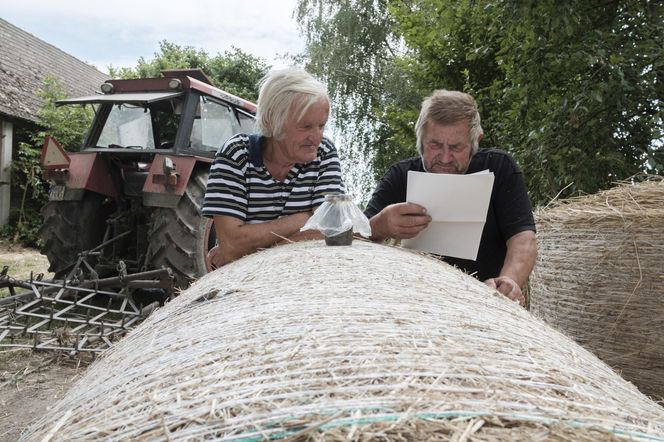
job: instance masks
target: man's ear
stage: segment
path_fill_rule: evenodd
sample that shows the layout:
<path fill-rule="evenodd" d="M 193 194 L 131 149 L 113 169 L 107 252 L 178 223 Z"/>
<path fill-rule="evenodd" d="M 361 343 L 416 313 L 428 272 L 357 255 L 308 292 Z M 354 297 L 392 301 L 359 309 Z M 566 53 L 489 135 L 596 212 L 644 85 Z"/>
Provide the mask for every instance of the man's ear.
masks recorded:
<path fill-rule="evenodd" d="M 481 132 L 478 137 L 478 144 L 480 143 L 483 138 L 484 134 L 485 133 Z"/>

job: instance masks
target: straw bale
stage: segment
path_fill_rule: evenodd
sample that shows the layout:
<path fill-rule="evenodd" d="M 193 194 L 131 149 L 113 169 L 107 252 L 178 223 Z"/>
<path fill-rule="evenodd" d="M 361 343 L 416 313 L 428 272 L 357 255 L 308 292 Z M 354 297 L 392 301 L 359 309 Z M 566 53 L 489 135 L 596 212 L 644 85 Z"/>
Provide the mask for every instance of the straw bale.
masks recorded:
<path fill-rule="evenodd" d="M 272 248 L 244 258 L 207 275 L 153 315 L 95 362 L 61 402 L 22 437 L 34 441 L 46 436 L 55 440 L 286 440 L 292 441 L 517 440 L 664 440 L 664 410 L 586 350 L 480 282 L 435 259 L 406 250 L 357 241 L 351 247 L 328 247 L 321 240 Z"/>
<path fill-rule="evenodd" d="M 539 256 L 530 281 L 530 310 L 535 314 L 593 352 L 647 394 L 658 400 L 664 399 L 664 179 L 653 179 L 636 184 L 622 183 L 609 190 L 592 195 L 562 201 L 549 208 L 536 212 Z"/>

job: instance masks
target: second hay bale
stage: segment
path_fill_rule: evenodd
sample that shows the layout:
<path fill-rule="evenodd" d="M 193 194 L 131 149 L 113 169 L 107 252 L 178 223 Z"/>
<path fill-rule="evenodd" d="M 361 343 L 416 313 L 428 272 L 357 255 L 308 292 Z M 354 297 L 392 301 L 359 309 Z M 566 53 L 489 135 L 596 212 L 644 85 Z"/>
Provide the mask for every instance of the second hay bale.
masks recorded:
<path fill-rule="evenodd" d="M 530 281 L 530 310 L 593 352 L 647 394 L 660 399 L 664 399 L 664 180 L 654 179 L 639 183 L 623 183 L 612 189 L 595 194 L 561 201 L 552 207 L 536 212 L 539 256 Z"/>

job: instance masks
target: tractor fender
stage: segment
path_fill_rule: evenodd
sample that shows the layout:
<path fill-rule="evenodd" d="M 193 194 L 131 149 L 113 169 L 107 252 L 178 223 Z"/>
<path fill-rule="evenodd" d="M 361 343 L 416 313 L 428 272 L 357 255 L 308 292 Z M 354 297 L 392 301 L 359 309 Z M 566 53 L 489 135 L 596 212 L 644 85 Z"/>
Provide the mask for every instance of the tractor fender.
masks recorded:
<path fill-rule="evenodd" d="M 143 205 L 149 207 L 157 207 L 172 208 L 176 207 L 185 190 L 195 168 L 200 164 L 202 167 L 209 168 L 212 162 L 211 158 L 195 156 L 184 156 L 156 154 L 151 164 L 148 175 L 143 188 Z"/>
<path fill-rule="evenodd" d="M 86 190 L 117 199 L 118 193 L 111 171 L 106 162 L 98 153 L 92 152 L 75 152 L 67 154 L 70 161 L 67 169 L 44 169 L 44 178 L 54 180 L 57 185 L 62 188 L 64 195 L 54 199 L 63 200 L 81 200 Z"/>

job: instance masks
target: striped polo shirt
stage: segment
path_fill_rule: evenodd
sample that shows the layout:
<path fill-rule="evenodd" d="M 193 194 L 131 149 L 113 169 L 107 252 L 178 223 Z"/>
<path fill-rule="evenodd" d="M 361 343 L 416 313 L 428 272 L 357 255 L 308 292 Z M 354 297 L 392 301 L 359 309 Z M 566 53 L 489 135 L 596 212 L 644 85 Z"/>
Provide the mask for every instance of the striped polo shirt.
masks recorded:
<path fill-rule="evenodd" d="M 217 215 L 231 216 L 248 223 L 259 223 L 272 220 L 294 213 L 313 210 L 323 202 L 326 194 L 335 193 L 344 193 L 344 186 L 342 181 L 340 163 L 336 149 L 332 142 L 326 138 L 321 141 L 316 159 L 306 164 L 296 164 L 289 172 L 284 181 L 276 181 L 263 164 L 261 148 L 262 135 L 238 134 L 229 139 L 219 150 L 210 169 L 202 214 L 209 217 Z"/>

